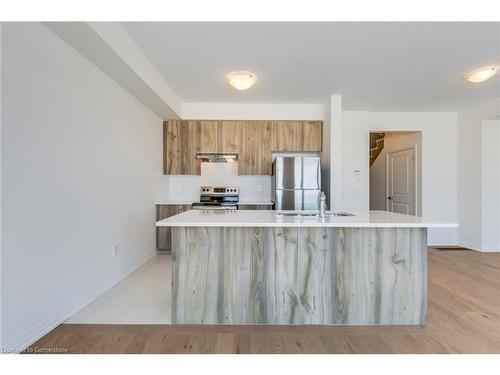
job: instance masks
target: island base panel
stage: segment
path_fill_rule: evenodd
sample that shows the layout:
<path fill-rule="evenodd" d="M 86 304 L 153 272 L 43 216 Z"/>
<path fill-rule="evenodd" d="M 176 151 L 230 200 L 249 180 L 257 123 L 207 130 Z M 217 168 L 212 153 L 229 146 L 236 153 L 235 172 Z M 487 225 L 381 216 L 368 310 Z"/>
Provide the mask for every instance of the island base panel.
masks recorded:
<path fill-rule="evenodd" d="M 172 324 L 269 324 L 378 325 L 425 324 L 427 307 L 427 232 L 425 228 L 310 228 L 190 227 L 173 227 Z"/>

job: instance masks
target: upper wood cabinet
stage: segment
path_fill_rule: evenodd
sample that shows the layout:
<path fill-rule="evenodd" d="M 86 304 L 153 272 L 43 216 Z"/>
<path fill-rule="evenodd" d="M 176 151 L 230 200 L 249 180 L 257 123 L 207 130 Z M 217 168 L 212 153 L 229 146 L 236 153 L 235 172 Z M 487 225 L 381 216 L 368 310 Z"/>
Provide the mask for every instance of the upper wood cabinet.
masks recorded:
<path fill-rule="evenodd" d="M 225 153 L 239 153 L 240 149 L 241 126 L 235 124 L 235 121 L 218 121 L 217 124 L 217 136 L 218 152 Z"/>
<path fill-rule="evenodd" d="M 321 151 L 322 147 L 322 121 L 272 121 L 272 151 L 285 152 Z"/>
<path fill-rule="evenodd" d="M 196 137 L 193 141 L 196 145 L 196 153 L 211 153 L 222 152 L 219 150 L 218 139 L 219 135 L 218 130 L 219 123 L 212 121 L 199 121 L 193 122 L 189 121 L 188 124 L 195 127 Z"/>
<path fill-rule="evenodd" d="M 239 153 L 238 169 L 240 175 L 271 175 L 271 155 L 273 151 L 280 152 L 296 152 L 307 151 L 320 152 L 322 147 L 322 121 L 262 121 L 258 120 L 246 121 L 222 121 L 170 120 L 164 123 L 164 174 L 176 174 L 193 175 L 200 174 L 200 165 L 196 159 L 196 153 Z"/>
<path fill-rule="evenodd" d="M 180 174 L 181 169 L 180 166 L 180 150 L 179 145 L 180 141 L 179 136 L 180 138 L 179 129 L 180 121 L 170 120 L 169 122 L 165 121 L 163 125 L 163 170 L 164 174 Z"/>
<path fill-rule="evenodd" d="M 309 122 L 302 122 L 298 136 L 301 140 L 301 150 L 303 151 L 320 152 L 322 149 L 322 121 L 311 121 Z"/>
<path fill-rule="evenodd" d="M 197 138 L 198 140 L 197 128 L 197 124 L 179 120 L 171 120 L 164 123 L 164 174 L 182 174 L 191 175 L 198 174 L 196 162 Z"/>
<path fill-rule="evenodd" d="M 218 143 L 217 139 L 218 133 L 218 124 L 211 121 L 194 121 L 170 120 L 164 123 L 164 174 L 193 175 L 200 175 L 200 166 L 196 159 L 196 153 L 213 153 L 218 152 Z"/>
<path fill-rule="evenodd" d="M 296 122 L 288 121 L 273 121 L 272 124 L 272 146 L 271 144 L 272 151 L 298 151 L 299 147 L 298 131 L 298 127 Z"/>
<path fill-rule="evenodd" d="M 239 124 L 240 130 L 240 148 L 238 164 L 238 171 L 240 175 L 271 175 L 271 123 L 264 121 L 246 121 Z"/>

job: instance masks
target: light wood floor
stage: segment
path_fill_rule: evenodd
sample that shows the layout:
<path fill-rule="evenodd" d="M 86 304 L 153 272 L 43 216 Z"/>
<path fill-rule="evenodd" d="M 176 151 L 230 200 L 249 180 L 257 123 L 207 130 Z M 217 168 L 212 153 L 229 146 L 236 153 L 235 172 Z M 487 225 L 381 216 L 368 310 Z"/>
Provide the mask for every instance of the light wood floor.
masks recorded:
<path fill-rule="evenodd" d="M 71 353 L 500 353 L 500 253 L 481 253 L 464 250 L 443 250 L 429 249 L 429 301 L 428 324 L 424 326 L 223 326 L 119 325 L 92 325 L 70 324 L 61 325 L 30 347 L 28 351 L 55 348 Z"/>

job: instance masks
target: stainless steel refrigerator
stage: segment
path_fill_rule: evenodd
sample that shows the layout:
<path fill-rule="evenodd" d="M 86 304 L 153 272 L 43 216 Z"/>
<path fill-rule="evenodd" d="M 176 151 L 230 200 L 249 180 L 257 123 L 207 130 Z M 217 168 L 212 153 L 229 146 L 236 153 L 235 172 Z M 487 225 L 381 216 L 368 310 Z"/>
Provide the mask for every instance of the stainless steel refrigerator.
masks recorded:
<path fill-rule="evenodd" d="M 321 168 L 320 157 L 312 156 L 285 156 L 281 157 L 277 156 L 273 163 L 272 192 L 276 210 L 319 210 L 319 198 L 321 190 Z"/>

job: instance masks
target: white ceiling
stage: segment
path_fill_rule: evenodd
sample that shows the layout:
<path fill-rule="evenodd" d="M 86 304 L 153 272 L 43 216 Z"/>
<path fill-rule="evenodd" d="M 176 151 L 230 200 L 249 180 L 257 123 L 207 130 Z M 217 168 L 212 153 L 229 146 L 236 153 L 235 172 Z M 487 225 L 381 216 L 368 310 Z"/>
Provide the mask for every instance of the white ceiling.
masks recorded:
<path fill-rule="evenodd" d="M 456 111 L 500 96 L 500 74 L 483 84 L 472 84 L 463 80 L 464 75 L 473 69 L 492 64 L 500 64 L 500 23 L 202 23 L 139 22 L 121 24 L 183 102 L 322 102 L 332 94 L 343 94 L 343 108 L 349 110 L 398 111 Z M 258 75 L 258 82 L 253 88 L 242 92 L 232 89 L 225 81 L 225 74 L 235 70 L 252 70 Z"/>

